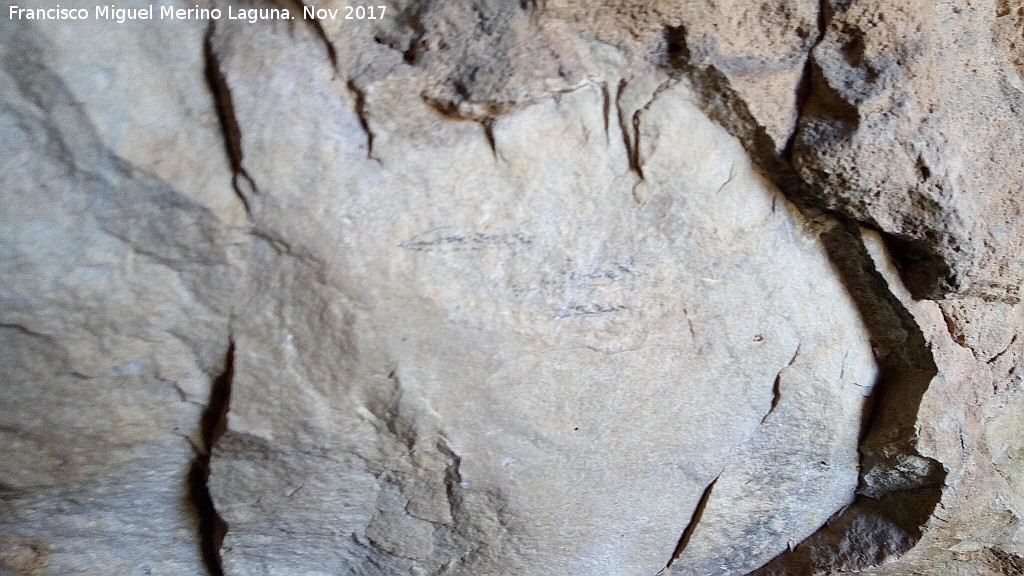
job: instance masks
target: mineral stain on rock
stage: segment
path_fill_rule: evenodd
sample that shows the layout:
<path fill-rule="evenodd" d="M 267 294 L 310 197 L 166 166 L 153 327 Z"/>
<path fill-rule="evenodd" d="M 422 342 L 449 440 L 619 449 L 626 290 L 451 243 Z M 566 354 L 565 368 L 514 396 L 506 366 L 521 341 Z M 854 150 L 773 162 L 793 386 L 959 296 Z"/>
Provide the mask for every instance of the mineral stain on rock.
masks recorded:
<path fill-rule="evenodd" d="M 49 563 L 49 553 L 41 542 L 11 534 L 5 534 L 0 540 L 0 566 L 17 574 L 31 575 L 36 574 Z"/>

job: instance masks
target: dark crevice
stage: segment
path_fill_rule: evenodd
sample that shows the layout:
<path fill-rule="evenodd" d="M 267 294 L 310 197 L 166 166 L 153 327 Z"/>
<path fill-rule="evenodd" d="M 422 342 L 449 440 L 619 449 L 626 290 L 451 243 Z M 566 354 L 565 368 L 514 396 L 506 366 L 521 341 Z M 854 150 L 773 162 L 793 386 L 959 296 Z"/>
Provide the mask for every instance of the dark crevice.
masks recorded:
<path fill-rule="evenodd" d="M 860 113 L 856 106 L 843 97 L 829 82 L 820 66 L 812 56 L 808 58 L 808 82 L 806 98 L 800 112 L 800 118 L 805 121 L 809 119 L 813 119 L 819 122 L 825 122 L 844 132 L 851 132 L 857 128 L 860 122 Z"/>
<path fill-rule="evenodd" d="M 780 155 L 788 163 L 795 166 L 797 159 L 796 146 L 808 119 L 826 119 L 829 123 L 844 126 L 843 130 L 851 130 L 859 124 L 859 113 L 855 106 L 844 100 L 829 84 L 814 55 L 814 51 L 824 40 L 829 24 L 835 16 L 835 11 L 828 0 L 820 0 L 818 15 L 818 34 L 808 51 L 802 75 L 796 90 L 796 107 L 797 113 L 796 126 Z"/>
<path fill-rule="evenodd" d="M 635 114 L 628 123 L 622 104 L 622 97 L 625 89 L 628 84 L 627 80 L 623 79 L 619 84 L 615 99 L 616 113 L 626 152 L 629 169 L 635 173 L 641 180 L 645 180 L 640 161 L 638 146 L 638 133 L 639 119 Z"/>
<path fill-rule="evenodd" d="M 241 129 L 236 114 L 232 94 L 215 52 L 213 42 L 216 26 L 212 19 L 208 25 L 204 40 L 205 78 L 213 98 L 225 145 L 225 149 L 232 174 L 232 185 L 236 194 L 242 202 L 248 214 L 251 210 L 249 197 L 257 192 L 255 183 L 244 167 Z"/>
<path fill-rule="evenodd" d="M 234 370 L 235 344 L 231 341 L 226 354 L 224 370 L 212 383 L 209 402 L 201 417 L 199 429 L 200 444 L 197 456 L 192 462 L 188 476 L 189 504 L 197 517 L 200 552 L 209 576 L 223 576 L 224 572 L 221 563 L 219 552 L 227 531 L 227 525 L 215 509 L 208 487 L 212 449 L 225 430 Z"/>
<path fill-rule="evenodd" d="M 645 179 L 642 167 L 640 145 L 641 121 L 641 114 L 645 110 L 641 109 L 634 112 L 631 120 L 632 138 L 633 143 L 631 153 L 630 165 L 636 174 L 643 180 Z"/>
<path fill-rule="evenodd" d="M 350 79 L 346 85 L 349 91 L 353 95 L 355 112 L 361 127 L 366 137 L 367 153 L 367 158 L 372 160 L 381 161 L 374 156 L 374 147 L 375 135 L 370 125 L 367 110 L 367 99 L 365 90 L 359 87 L 355 81 Z"/>
<path fill-rule="evenodd" d="M 756 167 L 773 181 L 789 198 L 800 206 L 812 206 L 818 204 L 817 197 L 810 193 L 803 180 L 789 162 L 777 152 L 775 142 L 750 111 L 745 101 L 732 86 L 726 75 L 713 66 L 693 64 L 690 60 L 690 51 L 687 44 L 685 27 L 668 28 L 665 33 L 665 43 L 670 51 L 666 58 L 666 71 L 674 77 L 688 80 L 698 104 L 705 114 L 740 140 Z"/>
<path fill-rule="evenodd" d="M 494 130 L 495 118 L 504 112 L 498 107 L 492 107 L 481 113 L 467 113 L 459 108 L 454 101 L 447 99 L 435 98 L 425 94 L 421 94 L 421 100 L 444 118 L 457 121 L 470 121 L 479 125 L 493 157 L 497 160 L 505 160 L 498 148 Z"/>
<path fill-rule="evenodd" d="M 815 69 L 814 57 L 813 53 L 815 49 L 824 39 L 827 30 L 828 24 L 832 17 L 832 11 L 827 0 L 819 0 L 819 6 L 816 37 L 807 50 L 806 58 L 801 76 L 796 88 L 795 107 L 797 111 L 796 125 L 782 149 L 780 156 L 789 163 L 793 164 L 793 149 L 798 135 L 799 119 L 807 115 L 807 107 L 813 91 L 813 76 Z"/>
<path fill-rule="evenodd" d="M 803 342 L 797 342 L 797 348 L 793 353 L 793 358 L 782 367 L 775 376 L 775 380 L 772 384 L 771 395 L 771 406 L 768 407 L 768 411 L 761 419 L 761 424 L 769 418 L 778 406 L 782 399 L 782 373 L 785 369 L 790 367 L 797 363 L 797 359 L 800 355 L 800 347 Z"/>
<path fill-rule="evenodd" d="M 53 337 L 49 335 L 37 332 L 23 325 L 18 323 L 0 322 L 0 330 L 6 329 L 15 331 L 27 336 L 44 339 L 48 341 L 54 341 Z"/>
<path fill-rule="evenodd" d="M 958 292 L 961 288 L 961 280 L 950 268 L 947 261 L 931 249 L 932 243 L 921 239 L 902 238 L 881 231 L 882 236 L 907 289 L 915 299 L 935 298 L 941 299 L 942 294 Z"/>
<path fill-rule="evenodd" d="M 817 232 L 835 271 L 849 293 L 870 335 L 880 373 L 871 397 L 865 405 L 859 450 L 861 457 L 860 485 L 855 500 L 805 541 L 782 553 L 767 565 L 749 574 L 756 576 L 795 576 L 867 569 L 912 548 L 921 537 L 922 527 L 934 512 L 944 485 L 945 471 L 937 461 L 919 454 L 915 427 L 921 401 L 937 369 L 923 333 L 908 310 L 894 296 L 865 247 L 858 224 L 824 205 L 825 183 L 806 181 L 795 167 L 793 146 L 799 134 L 792 136 L 781 152 L 722 72 L 711 65 L 692 63 L 684 27 L 666 29 L 665 42 L 668 52 L 664 60 L 668 73 L 689 81 L 702 111 L 739 139 L 761 173 L 771 180 L 806 218 L 808 228 Z M 846 125 L 856 120 L 856 110 L 832 97 L 826 81 L 810 51 L 798 98 L 798 130 L 807 124 L 809 116 L 824 115 L 827 121 Z M 827 2 L 823 2 L 817 44 L 822 40 L 832 12 Z"/>
<path fill-rule="evenodd" d="M 395 18 L 397 24 L 410 30 L 411 36 L 406 43 L 394 42 L 389 42 L 388 45 L 397 50 L 401 51 L 404 62 L 411 66 L 418 64 L 427 49 L 424 45 L 424 38 L 428 35 L 424 19 L 427 8 L 427 3 L 415 4 L 408 9 L 400 12 Z"/>
<path fill-rule="evenodd" d="M 937 370 L 923 333 L 909 312 L 890 291 L 863 244 L 858 227 L 851 222 L 837 222 L 820 237 L 834 267 L 846 286 L 869 332 L 879 367 L 879 376 L 864 407 L 862 436 L 860 442 L 860 483 L 855 500 L 807 539 L 750 574 L 754 576 L 794 576 L 816 573 L 863 570 L 906 552 L 920 540 L 923 526 L 931 516 L 941 497 L 946 472 L 938 462 L 921 455 L 917 448 L 916 424 L 921 400 Z"/>
<path fill-rule="evenodd" d="M 310 19 L 302 19 L 309 27 L 314 36 L 320 41 L 324 48 L 326 56 L 334 72 L 338 72 L 338 59 L 336 50 L 333 44 L 327 35 L 322 23 L 317 17 Z M 303 0 L 287 0 L 299 14 L 303 14 L 307 6 Z"/>
<path fill-rule="evenodd" d="M 494 123 L 494 117 L 488 117 L 479 121 L 491 151 L 495 159 L 499 159 L 499 155 L 493 127 Z"/>
<path fill-rule="evenodd" d="M 769 409 L 761 419 L 761 424 L 763 424 L 767 419 L 776 409 L 781 399 L 781 392 L 780 388 L 781 382 L 781 371 L 774 380 L 773 387 L 773 397 Z"/>
<path fill-rule="evenodd" d="M 460 493 L 460 488 L 463 481 L 461 471 L 461 457 L 452 450 L 444 438 L 440 438 L 435 446 L 443 456 L 448 459 L 448 464 L 445 469 L 444 476 L 444 483 L 449 506 L 449 513 L 453 519 L 459 519 L 462 502 L 462 497 Z"/>
<path fill-rule="evenodd" d="M 697 528 L 710 499 L 714 487 L 720 476 L 718 476 L 707 485 L 703 491 L 697 505 L 674 550 L 672 555 L 664 568 L 657 573 L 662 575 L 673 566 L 682 556 L 689 544 Z"/>
<path fill-rule="evenodd" d="M 1009 343 L 999 352 L 987 360 L 986 359 L 986 364 L 993 364 L 1007 353 L 1016 342 L 1019 335 L 1014 334 Z"/>
<path fill-rule="evenodd" d="M 787 365 L 780 370 L 774 380 L 773 387 L 773 397 L 769 409 L 761 419 L 762 425 L 775 410 L 781 401 L 781 380 L 783 372 L 794 364 L 800 352 L 800 345 L 799 343 L 796 350 Z"/>

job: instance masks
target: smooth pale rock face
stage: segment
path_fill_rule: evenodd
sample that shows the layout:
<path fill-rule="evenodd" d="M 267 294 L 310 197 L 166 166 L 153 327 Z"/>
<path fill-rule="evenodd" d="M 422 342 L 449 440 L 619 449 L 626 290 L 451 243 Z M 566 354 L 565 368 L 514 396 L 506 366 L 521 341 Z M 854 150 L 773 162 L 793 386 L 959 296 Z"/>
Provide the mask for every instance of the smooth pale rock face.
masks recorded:
<path fill-rule="evenodd" d="M 240 203 L 205 186 L 229 176 L 224 162 L 169 164 L 168 157 L 200 158 L 203 145 L 212 143 L 216 159 L 221 155 L 217 134 L 184 119 L 212 108 L 200 85 L 186 84 L 177 91 L 137 84 L 131 71 L 119 74 L 108 66 L 118 64 L 127 70 L 157 60 L 146 48 L 129 54 L 119 50 L 139 40 L 111 26 L 94 28 L 92 37 L 106 39 L 73 52 L 54 47 L 70 42 L 74 31 L 50 22 L 48 26 L 3 23 L 0 33 L 0 136 L 2 142 L 0 210 L 0 555 L 2 574 L 200 574 L 205 572 L 190 479 L 198 451 L 205 451 L 201 420 L 211 393 L 211 380 L 224 370 L 231 289 L 239 270 L 230 248 L 237 240 L 219 214 L 237 219 Z M 168 132 L 150 131 L 124 108 L 164 113 L 143 115 L 152 123 L 168 122 L 195 134 L 185 143 Z M 202 73 L 201 51 L 160 67 L 167 75 Z M 135 106 L 118 107 L 89 83 L 99 81 L 118 87 Z"/>
<path fill-rule="evenodd" d="M 318 54 L 286 38 L 263 36 L 267 52 L 247 50 L 250 34 L 228 29 L 215 42 L 243 137 L 244 167 L 254 184 L 249 199 L 259 240 L 235 332 L 237 351 L 228 431 L 215 450 L 210 490 L 229 529 L 223 550 L 227 574 L 538 574 L 654 574 L 670 563 L 678 574 L 725 564 L 723 573 L 743 574 L 805 537 L 850 500 L 857 482 L 857 444 L 862 406 L 876 376 L 867 334 L 815 237 L 751 167 L 738 143 L 694 108 L 683 85 L 652 76 L 610 93 L 619 81 L 595 82 L 499 117 L 490 125 L 442 117 L 400 79 L 365 84 L 359 104 Z M 632 116 L 639 109 L 637 132 L 623 137 L 616 114 Z M 625 139 L 635 142 L 643 178 L 631 169 Z M 743 552 L 721 556 L 729 542 L 743 543 Z"/>

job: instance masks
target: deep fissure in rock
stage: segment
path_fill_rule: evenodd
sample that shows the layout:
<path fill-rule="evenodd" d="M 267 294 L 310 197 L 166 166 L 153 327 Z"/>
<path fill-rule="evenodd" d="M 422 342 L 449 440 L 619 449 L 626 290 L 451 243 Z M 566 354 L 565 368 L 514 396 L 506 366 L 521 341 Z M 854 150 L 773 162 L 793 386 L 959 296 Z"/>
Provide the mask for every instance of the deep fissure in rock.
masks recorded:
<path fill-rule="evenodd" d="M 847 287 L 869 330 L 881 372 L 863 413 L 864 428 L 859 448 L 861 456 L 860 484 L 854 502 L 831 518 L 821 529 L 762 568 L 751 572 L 749 576 L 775 576 L 812 574 L 821 571 L 853 571 L 876 566 L 891 557 L 905 553 L 921 539 L 923 526 L 930 517 L 941 497 L 945 471 L 937 461 L 923 456 L 917 451 L 915 423 L 921 400 L 937 370 L 923 334 L 910 314 L 888 289 L 884 279 L 876 270 L 853 222 L 839 222 L 820 236 L 831 260 Z"/>
<path fill-rule="evenodd" d="M 205 79 L 212 96 L 224 140 L 225 150 L 232 173 L 232 185 L 236 194 L 243 204 L 247 213 L 252 213 L 248 195 L 256 192 L 255 183 L 246 170 L 243 163 L 242 135 L 235 111 L 232 94 L 215 52 L 213 38 L 216 30 L 215 21 L 210 20 L 204 39 Z M 247 190 L 242 189 L 243 182 L 249 185 Z"/>
<path fill-rule="evenodd" d="M 208 488 L 208 482 L 210 471 L 210 462 L 213 446 L 224 432 L 226 427 L 226 418 L 229 407 L 232 381 L 234 373 L 234 363 L 235 343 L 231 341 L 226 353 L 224 371 L 212 381 L 210 399 L 200 421 L 199 432 L 202 450 L 192 462 L 188 476 L 189 504 L 197 515 L 199 544 L 204 564 L 210 576 L 223 576 L 224 572 L 221 564 L 219 552 L 228 527 L 214 507 Z"/>
<path fill-rule="evenodd" d="M 328 36 L 321 20 L 314 15 L 314 18 L 310 19 L 305 18 L 305 10 L 310 7 L 302 0 L 286 0 L 298 13 L 303 15 L 302 21 L 306 23 L 315 37 L 320 41 L 325 51 L 325 55 L 333 70 L 337 73 L 338 67 L 338 59 L 336 49 Z"/>
<path fill-rule="evenodd" d="M 703 516 L 705 510 L 710 499 L 715 485 L 718 481 L 720 476 L 716 476 L 704 489 L 690 520 L 684 529 L 671 557 L 663 570 L 657 573 L 661 574 L 672 567 L 682 556 L 689 544 Z"/>

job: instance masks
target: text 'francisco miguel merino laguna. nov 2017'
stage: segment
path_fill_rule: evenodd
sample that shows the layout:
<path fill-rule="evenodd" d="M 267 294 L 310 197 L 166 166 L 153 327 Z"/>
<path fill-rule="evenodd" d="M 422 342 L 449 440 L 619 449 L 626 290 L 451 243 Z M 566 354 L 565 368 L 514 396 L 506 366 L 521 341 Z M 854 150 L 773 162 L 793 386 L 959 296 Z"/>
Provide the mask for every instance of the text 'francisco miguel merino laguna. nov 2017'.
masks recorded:
<path fill-rule="evenodd" d="M 222 19 L 237 20 L 253 23 L 263 20 L 296 20 L 296 15 L 286 8 L 237 8 L 229 5 L 225 9 L 217 8 L 202 8 L 197 5 L 192 8 L 181 8 L 172 6 L 120 7 L 113 5 L 99 5 L 90 10 L 86 8 L 62 8 L 59 4 L 49 8 L 27 8 L 14 5 L 9 6 L 9 20 L 96 20 L 113 21 L 121 24 L 131 21 L 160 20 L 218 20 Z M 308 20 L 342 19 L 349 20 L 376 20 L 384 17 L 387 6 L 349 6 L 327 9 L 309 5 L 303 7 L 301 18 Z"/>

